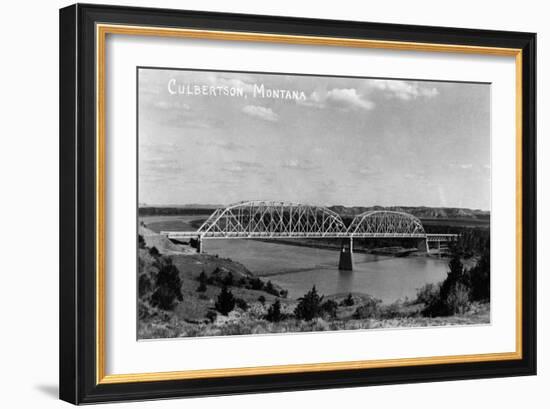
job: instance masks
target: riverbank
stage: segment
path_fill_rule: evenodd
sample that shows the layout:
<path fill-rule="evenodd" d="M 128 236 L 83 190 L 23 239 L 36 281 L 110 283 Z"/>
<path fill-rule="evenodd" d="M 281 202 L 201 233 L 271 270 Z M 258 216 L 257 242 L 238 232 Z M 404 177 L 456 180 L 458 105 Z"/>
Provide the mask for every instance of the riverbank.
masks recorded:
<path fill-rule="evenodd" d="M 446 275 L 447 262 L 427 257 L 402 258 L 391 255 L 358 254 L 355 271 L 351 272 L 338 272 L 337 263 L 338 252 L 333 249 L 313 249 L 300 245 L 293 249 L 286 243 L 249 240 L 210 242 L 208 252 L 200 254 L 188 244 L 175 244 L 144 225 L 140 225 L 138 339 L 319 331 L 482 324 L 490 323 L 489 304 L 473 303 L 460 313 L 442 317 L 426 317 L 424 311 L 426 305 L 417 300 L 417 289 L 428 283 L 440 282 Z M 302 305 L 304 299 L 315 299 L 314 303 L 306 307 Z M 167 294 L 173 294 L 173 299 L 167 303 L 165 299 Z M 172 278 L 166 280 L 166 274 L 172 274 Z M 313 311 L 309 316 L 302 311 Z"/>
<path fill-rule="evenodd" d="M 340 251 L 342 245 L 340 244 L 328 241 L 323 241 L 323 239 L 273 239 L 263 238 L 261 239 L 250 239 L 248 240 L 258 241 L 276 244 L 282 244 L 292 246 L 313 248 Z M 417 248 L 409 247 L 394 246 L 373 248 L 364 248 L 355 246 L 353 250 L 354 253 L 381 255 L 385 255 L 394 257 L 411 256 L 426 256 L 426 252 L 420 252 Z"/>
<path fill-rule="evenodd" d="M 207 254 L 175 254 L 155 255 L 151 249 L 140 249 L 140 286 L 142 274 L 152 278 L 158 271 L 159 260 L 168 257 L 179 273 L 182 297 L 172 310 L 161 310 L 140 296 L 140 318 L 138 322 L 138 339 L 257 334 L 386 328 L 484 324 L 489 323 L 489 305 L 477 304 L 465 313 L 453 316 L 428 318 L 421 315 L 423 304 L 401 300 L 388 304 L 368 294 L 360 293 L 344 293 L 329 295 L 319 295 L 320 315 L 310 320 L 298 319 L 295 314 L 301 299 L 286 297 L 285 289 L 265 279 L 259 279 L 242 264 L 230 259 Z M 217 304 L 223 287 L 227 288 L 237 302 L 227 314 L 219 313 Z M 271 310 L 277 301 L 280 306 L 280 317 L 275 321 L 268 319 Z M 204 287 L 200 288 L 203 281 Z"/>

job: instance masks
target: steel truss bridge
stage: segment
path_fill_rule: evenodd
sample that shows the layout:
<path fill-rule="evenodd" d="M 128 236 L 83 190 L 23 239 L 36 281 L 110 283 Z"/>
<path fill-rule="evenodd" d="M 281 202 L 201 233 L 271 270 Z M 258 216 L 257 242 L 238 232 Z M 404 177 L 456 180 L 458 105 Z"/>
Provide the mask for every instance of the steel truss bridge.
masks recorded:
<path fill-rule="evenodd" d="M 427 234 L 420 220 L 416 217 L 408 213 L 386 210 L 371 210 L 355 216 L 350 225 L 346 226 L 339 214 L 325 207 L 286 202 L 260 201 L 244 201 L 217 210 L 195 231 L 162 231 L 161 233 L 170 239 L 177 240 L 194 238 L 198 240 L 198 251 L 202 251 L 202 239 L 277 239 L 300 238 L 336 238 L 349 239 L 348 249 L 343 246 L 342 250 L 352 254 L 353 238 L 404 238 L 417 239 L 419 250 L 429 252 L 429 243 L 436 243 L 439 248 L 442 242 L 449 242 L 457 239 L 457 234 Z"/>

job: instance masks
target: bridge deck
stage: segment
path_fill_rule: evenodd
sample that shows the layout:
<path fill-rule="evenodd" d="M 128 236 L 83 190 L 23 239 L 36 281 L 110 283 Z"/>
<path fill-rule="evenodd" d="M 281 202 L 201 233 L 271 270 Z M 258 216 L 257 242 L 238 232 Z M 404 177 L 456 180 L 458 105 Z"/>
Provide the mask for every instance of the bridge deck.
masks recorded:
<path fill-rule="evenodd" d="M 186 231 L 174 232 L 176 231 L 161 231 L 160 234 L 164 235 L 171 239 L 185 239 L 201 237 L 203 239 L 275 239 L 279 238 L 283 239 L 296 238 L 411 238 L 426 239 L 429 241 L 454 241 L 459 236 L 456 234 L 432 234 L 418 233 L 414 234 L 404 233 L 350 233 L 346 232 L 340 233 L 306 232 L 254 232 L 250 233 L 246 232 L 208 232 L 206 233 Z"/>

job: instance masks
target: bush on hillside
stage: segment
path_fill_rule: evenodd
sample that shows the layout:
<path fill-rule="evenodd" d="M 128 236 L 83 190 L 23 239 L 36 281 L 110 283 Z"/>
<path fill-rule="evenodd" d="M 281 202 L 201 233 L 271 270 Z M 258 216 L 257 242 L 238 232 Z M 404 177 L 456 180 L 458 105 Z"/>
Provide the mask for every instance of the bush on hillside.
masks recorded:
<path fill-rule="evenodd" d="M 281 304 L 279 300 L 277 299 L 269 308 L 265 317 L 265 319 L 271 322 L 278 322 L 282 320 L 283 316 L 281 312 Z"/>
<path fill-rule="evenodd" d="M 353 318 L 358 319 L 364 319 L 377 318 L 380 313 L 380 308 L 381 300 L 371 298 L 365 302 L 361 305 L 357 307 L 353 315 Z"/>
<path fill-rule="evenodd" d="M 173 264 L 171 258 L 163 257 L 157 260 L 159 270 L 156 276 L 155 290 L 151 297 L 151 304 L 165 310 L 171 310 L 174 308 L 178 301 L 183 301 L 183 296 L 181 290 L 182 282 L 177 267 Z"/>
<path fill-rule="evenodd" d="M 323 298 L 324 297 L 319 295 L 314 285 L 311 290 L 302 297 L 298 299 L 299 302 L 294 311 L 294 313 L 297 319 L 302 319 L 308 321 L 320 316 L 322 312 L 321 306 Z"/>
<path fill-rule="evenodd" d="M 235 298 L 230 290 L 225 286 L 224 286 L 218 296 L 215 306 L 216 310 L 223 315 L 228 315 L 228 313 L 232 311 L 235 307 L 236 302 Z"/>

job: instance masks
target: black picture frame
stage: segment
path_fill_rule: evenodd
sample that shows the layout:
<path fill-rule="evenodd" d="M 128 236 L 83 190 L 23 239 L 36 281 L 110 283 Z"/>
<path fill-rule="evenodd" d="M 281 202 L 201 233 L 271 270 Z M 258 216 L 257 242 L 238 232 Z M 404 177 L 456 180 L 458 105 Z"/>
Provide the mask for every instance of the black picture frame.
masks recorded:
<path fill-rule="evenodd" d="M 536 34 L 530 33 L 325 20 L 221 13 L 78 4 L 60 9 L 60 289 L 60 399 L 76 404 L 116 401 L 316 389 L 526 375 L 536 375 L 536 71 Z M 97 382 L 98 360 L 96 350 L 97 332 L 96 242 L 96 198 L 96 30 L 96 23 L 103 23 L 163 27 L 181 27 L 213 30 L 409 42 L 521 49 L 522 55 L 522 216 L 522 343 L 521 358 L 512 360 L 424 365 L 280 374 L 101 384 Z"/>

